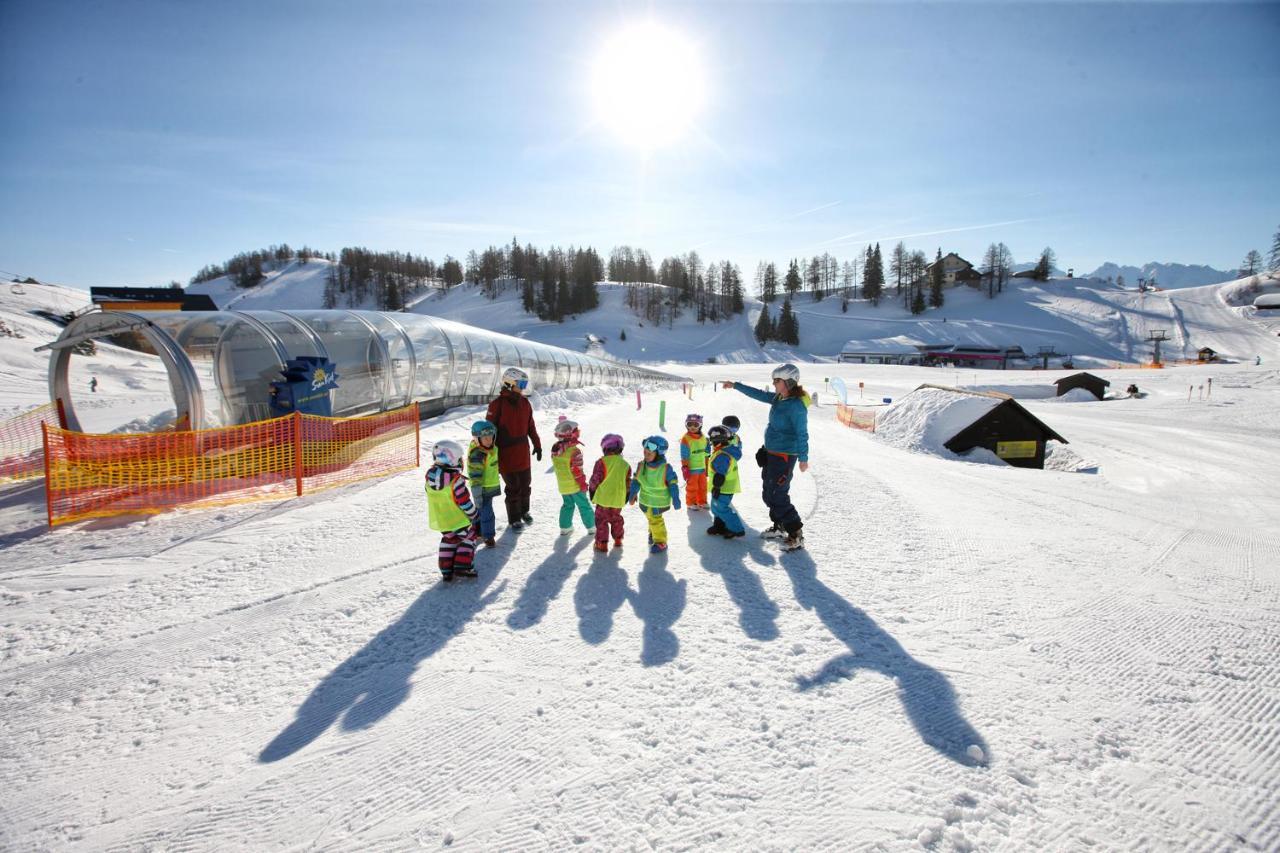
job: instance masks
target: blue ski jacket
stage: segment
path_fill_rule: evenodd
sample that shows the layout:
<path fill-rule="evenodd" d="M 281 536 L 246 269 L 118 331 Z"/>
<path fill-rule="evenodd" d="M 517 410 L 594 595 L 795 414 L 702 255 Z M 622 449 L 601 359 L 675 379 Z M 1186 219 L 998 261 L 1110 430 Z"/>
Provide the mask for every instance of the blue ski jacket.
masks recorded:
<path fill-rule="evenodd" d="M 808 462 L 808 444 L 807 411 L 811 401 L 807 394 L 797 397 L 781 397 L 775 393 L 734 382 L 734 389 L 754 399 L 771 404 L 770 413 L 764 437 L 765 448 L 772 452 L 796 456 L 803 462 Z"/>

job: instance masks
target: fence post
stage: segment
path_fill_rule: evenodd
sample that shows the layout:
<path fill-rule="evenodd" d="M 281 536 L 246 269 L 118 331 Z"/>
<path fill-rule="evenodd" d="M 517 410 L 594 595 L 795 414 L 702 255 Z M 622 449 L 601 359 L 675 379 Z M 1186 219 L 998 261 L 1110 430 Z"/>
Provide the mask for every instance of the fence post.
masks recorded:
<path fill-rule="evenodd" d="M 415 403 L 413 405 L 415 416 L 415 467 L 420 467 L 420 427 L 421 419 Z"/>
<path fill-rule="evenodd" d="M 299 498 L 303 495 L 303 476 L 304 472 L 302 442 L 302 414 L 295 409 L 291 421 L 294 433 L 293 440 L 295 460 L 296 493 Z"/>
<path fill-rule="evenodd" d="M 46 422 L 41 422 L 43 453 L 44 477 L 44 487 L 46 502 L 47 523 L 51 529 L 53 525 L 52 520 L 52 500 L 50 488 L 49 467 L 49 453 L 48 426 Z M 59 402 L 59 410 L 61 406 Z"/>
<path fill-rule="evenodd" d="M 641 409 L 642 400 L 641 399 L 641 392 L 638 387 L 636 390 L 636 398 L 637 412 Z"/>

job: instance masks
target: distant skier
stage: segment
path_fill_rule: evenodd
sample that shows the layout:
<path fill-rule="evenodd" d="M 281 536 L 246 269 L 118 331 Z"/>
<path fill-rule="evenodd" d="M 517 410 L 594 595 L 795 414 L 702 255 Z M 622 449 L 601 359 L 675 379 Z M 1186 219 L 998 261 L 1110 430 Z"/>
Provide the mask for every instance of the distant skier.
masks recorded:
<path fill-rule="evenodd" d="M 434 443 L 431 451 L 434 463 L 426 472 L 426 491 L 431 529 L 441 532 L 442 536 L 438 551 L 438 565 L 444 582 L 451 582 L 455 576 L 475 577 L 474 558 L 477 532 L 478 511 L 471 497 L 466 478 L 461 472 L 463 453 L 461 446 L 453 441 L 445 440 Z"/>
<path fill-rule="evenodd" d="M 1261 358 L 1259 354 L 1255 358 L 1255 366 L 1260 366 L 1261 362 Z"/>
<path fill-rule="evenodd" d="M 646 438 L 643 443 L 644 461 L 637 466 L 629 491 L 628 502 L 633 505 L 638 502 L 649 526 L 650 549 L 653 554 L 667 551 L 668 534 L 663 515 L 669 508 L 680 509 L 679 487 L 675 472 L 665 459 L 668 443 L 665 437 L 654 435 Z"/>
<path fill-rule="evenodd" d="M 497 428 L 497 446 L 499 450 L 499 470 L 506 486 L 505 499 L 509 527 L 517 532 L 534 520 L 530 514 L 531 480 L 531 464 L 529 446 L 532 441 L 533 454 L 541 462 L 542 448 L 535 424 L 531 405 L 524 395 L 529 383 L 528 373 L 518 368 L 510 367 L 503 372 L 501 393 L 489 404 L 486 417 Z"/>
<path fill-rule="evenodd" d="M 799 369 L 793 364 L 781 364 L 772 371 L 773 393 L 732 381 L 724 381 L 723 388 L 736 390 L 771 406 L 763 447 L 757 451 L 756 459 L 762 470 L 762 497 L 768 508 L 773 525 L 760 534 L 766 539 L 782 539 L 783 550 L 795 550 L 804 546 L 803 521 L 789 498 L 789 489 L 797 462 L 802 473 L 808 470 L 808 433 L 807 422 L 810 397 L 799 383 Z"/>
<path fill-rule="evenodd" d="M 91 377 L 89 385 L 90 389 L 92 393 L 96 393 L 97 388 L 99 383 L 96 377 Z"/>

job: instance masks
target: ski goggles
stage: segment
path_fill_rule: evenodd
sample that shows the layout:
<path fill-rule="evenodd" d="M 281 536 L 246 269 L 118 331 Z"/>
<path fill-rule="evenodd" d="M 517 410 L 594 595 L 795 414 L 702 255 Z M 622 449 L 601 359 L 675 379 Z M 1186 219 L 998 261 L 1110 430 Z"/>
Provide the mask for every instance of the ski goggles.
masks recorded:
<path fill-rule="evenodd" d="M 485 428 L 474 434 L 478 438 L 490 437 L 488 438 L 496 437 L 496 428 Z"/>
<path fill-rule="evenodd" d="M 644 449 L 657 453 L 662 453 L 662 448 L 657 443 L 646 439 L 643 443 Z"/>
<path fill-rule="evenodd" d="M 505 380 L 503 384 L 520 390 L 524 390 L 527 388 L 529 380 L 527 379 L 521 379 L 517 380 Z"/>

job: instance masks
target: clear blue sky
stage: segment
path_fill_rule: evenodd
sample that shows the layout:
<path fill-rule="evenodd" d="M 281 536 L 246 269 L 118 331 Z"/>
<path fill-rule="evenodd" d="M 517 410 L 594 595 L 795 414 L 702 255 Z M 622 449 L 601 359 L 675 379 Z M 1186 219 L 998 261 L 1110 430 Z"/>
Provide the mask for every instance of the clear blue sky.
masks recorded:
<path fill-rule="evenodd" d="M 763 3 L 88 2 L 0 1 L 0 105 L 0 270 L 79 286 L 184 282 L 201 266 L 271 243 L 403 250 L 438 258 L 517 239 L 539 245 L 644 246 L 656 259 L 696 248 L 705 260 L 732 259 L 751 277 L 757 262 L 829 252 L 844 260 L 869 241 L 959 252 L 977 263 L 988 242 L 1005 241 L 1020 262 L 1053 245 L 1061 266 L 1088 272 L 1103 261 L 1203 263 L 1233 269 L 1251 247 L 1266 254 L 1280 216 L 1280 4 L 927 4 Z M 631 19 L 647 15 L 696 41 L 710 92 L 695 133 L 644 157 L 599 126 L 590 97 L 593 59 L 602 42 Z"/>

